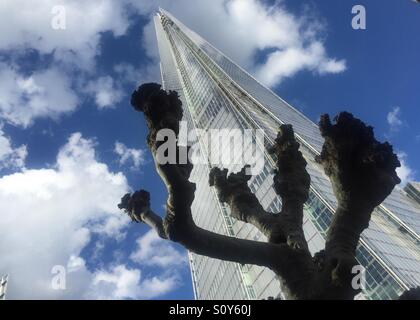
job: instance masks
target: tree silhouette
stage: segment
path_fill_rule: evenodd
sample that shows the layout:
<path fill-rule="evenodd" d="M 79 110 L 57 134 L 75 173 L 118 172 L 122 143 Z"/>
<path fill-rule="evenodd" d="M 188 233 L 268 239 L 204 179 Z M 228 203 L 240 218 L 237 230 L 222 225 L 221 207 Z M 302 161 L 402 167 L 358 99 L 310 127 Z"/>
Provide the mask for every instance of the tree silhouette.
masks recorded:
<path fill-rule="evenodd" d="M 353 266 L 358 265 L 355 257 L 357 245 L 361 234 L 368 226 L 372 212 L 391 192 L 400 181 L 395 171 L 400 164 L 390 144 L 378 142 L 374 136 L 373 129 L 346 112 L 340 113 L 332 124 L 328 115 L 321 116 L 319 127 L 325 141 L 320 156 L 316 159 L 330 179 L 339 205 L 328 230 L 325 249 L 312 256 L 304 236 L 302 224 L 304 203 L 308 200 L 310 177 L 306 170 L 306 162 L 301 153 L 291 125 L 281 125 L 274 146 L 270 151 L 275 155 L 277 167 L 274 177 L 275 192 L 282 198 L 282 211 L 276 215 L 265 211 L 247 184 L 250 178 L 244 170 L 228 175 L 228 171 L 215 168 L 210 171 L 209 184 L 216 188 L 219 200 L 230 205 L 231 217 L 253 225 L 267 237 L 268 242 L 260 242 L 230 237 L 205 230 L 196 225 L 192 217 L 191 206 L 194 199 L 195 184 L 188 180 L 193 167 L 190 161 L 186 164 L 160 164 L 157 160 L 157 149 L 165 142 L 156 140 L 158 130 L 170 128 L 178 135 L 180 122 L 183 115 L 182 104 L 176 92 L 166 92 L 157 84 L 143 84 L 133 93 L 131 103 L 137 111 L 143 112 L 149 131 L 147 143 L 155 161 L 156 169 L 166 186 L 168 193 L 165 218 L 151 211 L 149 193 L 143 190 L 124 196 L 118 208 L 125 210 L 134 221 L 145 223 L 157 231 L 160 237 L 179 243 L 192 252 L 212 258 L 267 267 L 278 275 L 282 291 L 288 299 L 353 299 L 360 291 L 351 287 Z M 185 152 L 186 146 L 177 146 L 177 152 Z M 414 297 L 416 292 L 412 291 L 403 298 Z"/>

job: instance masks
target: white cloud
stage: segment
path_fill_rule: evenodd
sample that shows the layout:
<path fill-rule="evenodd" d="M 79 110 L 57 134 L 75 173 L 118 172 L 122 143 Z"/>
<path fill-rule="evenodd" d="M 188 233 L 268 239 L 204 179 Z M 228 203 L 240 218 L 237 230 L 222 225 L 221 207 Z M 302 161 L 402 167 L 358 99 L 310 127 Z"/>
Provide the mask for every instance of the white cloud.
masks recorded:
<path fill-rule="evenodd" d="M 176 248 L 166 240 L 161 239 L 154 230 L 149 230 L 148 232 L 137 240 L 137 249 L 131 254 L 130 258 L 134 261 L 141 264 L 147 265 L 164 267 L 184 265 L 187 261 L 186 255 L 181 253 L 175 249 Z"/>
<path fill-rule="evenodd" d="M 160 0 L 155 2 L 131 1 L 142 14 L 153 14 L 159 5 L 168 10 L 193 30 L 197 32 L 242 66 L 254 73 L 261 81 L 270 86 L 278 85 L 285 78 L 290 77 L 303 70 L 308 70 L 319 74 L 343 72 L 346 68 L 346 61 L 328 57 L 325 47 L 323 27 L 321 22 L 306 12 L 299 18 L 288 11 L 283 4 L 283 1 L 276 1 L 272 7 L 256 0 L 230 0 L 198 1 L 180 0 L 175 2 L 168 0 Z M 144 39 L 146 49 L 151 56 L 157 55 L 154 33 L 151 23 L 144 28 Z M 255 63 L 256 54 L 265 50 L 270 52 L 263 63 Z"/>
<path fill-rule="evenodd" d="M 67 264 L 67 271 L 71 273 L 71 272 L 75 272 L 81 270 L 85 268 L 85 261 L 83 258 L 73 255 L 71 255 Z"/>
<path fill-rule="evenodd" d="M 46 117 L 57 119 L 61 115 L 75 110 L 79 103 L 78 95 L 72 90 L 72 83 L 68 72 L 82 69 L 92 71 L 97 56 L 100 52 L 100 38 L 106 32 L 111 32 L 115 36 L 124 35 L 133 20 L 131 18 L 134 11 L 127 7 L 128 3 L 137 8 L 141 14 L 154 14 L 159 6 L 165 7 L 237 62 L 249 70 L 265 83 L 273 87 L 285 78 L 290 77 L 302 70 L 308 70 L 321 74 L 342 72 L 345 68 L 345 61 L 328 57 L 325 48 L 321 23 L 304 12 L 303 17 L 298 17 L 287 11 L 282 1 L 276 1 L 275 6 L 269 6 L 255 0 L 174 1 L 166 0 L 153 1 L 77 0 L 40 0 L 34 8 L 33 1 L 25 0 L 5 0 L 0 5 L 0 30 L 9 30 L 0 34 L 0 49 L 7 53 L 20 53 L 29 48 L 36 50 L 41 56 L 51 53 L 55 60 L 56 65 L 48 69 L 36 71 L 29 75 L 24 75 L 14 66 L 0 63 L 0 117 L 12 124 L 27 127 L 36 119 Z M 120 63 L 113 68 L 119 79 L 113 79 L 108 76 L 89 82 L 83 92 L 93 94 L 98 108 L 109 108 L 120 102 L 123 96 L 120 83 L 138 83 L 148 81 L 157 81 L 159 76 L 157 63 L 149 63 L 140 67 L 135 67 L 125 63 Z M 150 56 L 157 58 L 156 41 L 152 21 L 144 27 L 144 48 Z M 54 5 L 63 5 L 66 16 L 66 30 L 54 30 L 50 24 L 54 16 L 52 12 Z M 262 63 L 254 61 L 257 53 L 269 51 Z M 83 82 L 85 74 L 80 74 Z"/>
<path fill-rule="evenodd" d="M 0 116 L 9 123 L 23 127 L 27 127 L 32 124 L 35 119 L 40 118 L 49 118 L 56 119 L 61 115 L 75 110 L 79 103 L 78 96 L 72 91 L 70 79 L 62 72 L 54 67 L 44 70 L 35 72 L 29 76 L 25 76 L 20 73 L 13 66 L 0 63 Z"/>
<path fill-rule="evenodd" d="M 321 74 L 332 73 L 338 73 L 345 70 L 345 63 L 341 61 L 326 59 L 325 49 L 321 42 L 314 42 L 306 48 L 296 47 L 292 47 L 279 51 L 270 54 L 265 64 L 260 66 L 257 72 L 257 77 L 264 83 L 270 86 L 273 86 L 279 83 L 285 78 L 290 77 L 304 69 L 314 70 Z"/>
<path fill-rule="evenodd" d="M 9 137 L 7 137 L 2 129 L 0 124 L 0 169 L 5 168 L 15 168 L 19 169 L 24 168 L 25 164 L 25 160 L 27 155 L 27 149 L 26 145 L 21 145 L 20 147 L 14 148 L 11 141 Z"/>
<path fill-rule="evenodd" d="M 344 60 L 330 59 L 325 59 L 321 54 L 320 60 L 324 60 L 326 61 L 321 61 L 317 67 L 317 71 L 321 74 L 331 73 L 333 74 L 340 73 L 346 70 L 346 64 Z"/>
<path fill-rule="evenodd" d="M 103 299 L 151 299 L 169 292 L 175 288 L 178 284 L 178 279 L 174 276 L 153 277 L 142 280 L 140 269 L 130 269 L 123 265 L 119 265 L 108 271 L 104 271 L 102 270 L 95 273 L 90 290 L 87 295 L 88 298 Z"/>
<path fill-rule="evenodd" d="M 101 52 L 100 44 L 101 36 L 108 31 L 116 37 L 124 35 L 127 31 L 130 24 L 129 13 L 124 1 L 106 0 L 40 0 L 35 3 L 30 0 L 2 0 L 0 4 L 0 30 L 8 30 L 0 33 L 0 50 L 11 61 L 29 49 L 34 50 L 42 57 L 52 55 L 54 67 L 36 71 L 29 75 L 24 75 L 11 63 L 7 64 L 0 62 L 0 117 L 12 124 L 27 127 L 32 124 L 35 119 L 46 117 L 56 119 L 61 115 L 75 110 L 79 103 L 78 95 L 72 90 L 72 85 L 78 81 L 85 82 L 84 78 L 90 73 L 94 75 L 95 70 L 96 58 Z M 90 82 L 88 86 L 89 91 L 94 94 L 96 104 L 101 108 L 110 107 L 122 100 L 122 92 L 111 78 L 103 77 L 94 82 Z M 52 23 L 58 13 L 53 9 L 58 6 L 64 10 L 65 29 L 54 29 Z M 69 75 L 80 70 L 88 71 L 89 73 L 78 73 L 78 79 L 71 79 Z"/>
<path fill-rule="evenodd" d="M 83 298 L 124 299 L 148 299 L 162 295 L 177 287 L 179 282 L 176 270 L 165 270 L 161 273 L 142 276 L 141 269 L 131 269 L 121 264 L 111 268 L 91 269 L 87 268 L 85 259 L 81 257 L 82 250 L 89 244 L 93 233 L 98 234 L 101 240 L 108 236 L 114 239 L 121 238 L 130 220 L 117 209 L 121 196 L 130 190 L 124 174 L 110 172 L 107 165 L 96 160 L 95 143 L 91 140 L 83 138 L 80 133 L 74 133 L 59 151 L 55 165 L 51 168 L 32 170 L 28 169 L 0 178 L 0 211 L 2 215 L 0 221 L 0 274 L 9 274 L 8 297 L 12 299 L 79 299 Z M 54 290 L 52 286 L 52 268 L 58 265 L 66 267 L 66 290 Z M 163 252 L 149 252 L 148 257 L 153 261 L 161 261 Z M 89 262 L 98 256 L 88 256 Z M 95 251 L 107 249 L 95 248 Z"/>
<path fill-rule="evenodd" d="M 401 167 L 397 168 L 396 172 L 398 176 L 401 180 L 401 186 L 405 186 L 409 181 L 411 181 L 415 180 L 415 172 L 407 163 L 407 154 L 403 152 L 398 152 L 397 155 L 401 163 Z"/>
<path fill-rule="evenodd" d="M 123 265 L 119 265 L 110 272 L 102 271 L 97 272 L 94 276 L 92 284 L 94 288 L 91 294 L 98 299 L 109 299 L 114 298 L 119 299 L 136 298 L 138 294 L 138 287 L 140 279 L 140 270 L 135 269 L 129 270 Z"/>
<path fill-rule="evenodd" d="M 118 237 L 129 222 L 125 216 L 121 215 L 116 205 L 123 194 L 129 190 L 125 176 L 120 173 L 112 173 L 105 164 L 96 160 L 93 141 L 82 138 L 81 133 L 75 133 L 69 139 L 66 145 L 58 153 L 56 165 L 49 169 L 27 170 L 0 178 L 0 210 L 2 214 L 0 221 L 1 240 L 0 245 L 0 273 L 8 273 L 10 277 L 8 294 L 10 298 L 81 298 L 93 275 L 87 270 L 80 256 L 82 249 L 89 243 L 92 232 L 98 232 L 102 236 Z M 67 281 L 67 289 L 63 291 L 53 290 L 51 286 L 52 267 L 56 265 L 68 266 Z"/>
<path fill-rule="evenodd" d="M 100 49 L 100 38 L 102 33 L 109 31 L 115 36 L 121 36 L 125 33 L 129 25 L 129 20 L 122 1 L 106 0 L 38 0 L 35 5 L 32 0 L 2 0 L 0 4 L 0 30 L 8 30 L 0 33 L 0 50 L 10 50 L 32 48 L 36 50 L 41 54 L 52 54 L 57 61 L 75 64 L 79 67 L 89 69 L 94 65 L 94 59 Z M 61 5 L 65 10 L 65 16 L 66 28 L 57 30 L 53 29 L 51 22 L 55 16 L 52 12 L 55 5 Z"/>
<path fill-rule="evenodd" d="M 86 92 L 91 94 L 95 97 L 95 102 L 99 109 L 114 108 L 122 99 L 124 95 L 123 92 L 118 83 L 117 83 L 109 76 L 105 76 L 97 79 L 88 83 L 86 88 Z"/>
<path fill-rule="evenodd" d="M 160 277 L 154 276 L 150 278 L 145 279 L 142 283 L 140 287 L 140 298 L 145 299 L 149 299 L 157 297 L 167 293 L 173 290 L 178 286 L 180 281 L 177 276 L 171 275 L 173 276 L 164 276 Z"/>
<path fill-rule="evenodd" d="M 119 161 L 120 165 L 124 165 L 130 162 L 132 162 L 132 168 L 134 169 L 138 169 L 144 162 L 144 151 L 140 149 L 129 148 L 127 147 L 122 143 L 117 141 L 118 142 L 115 142 L 114 152 L 119 156 Z"/>
<path fill-rule="evenodd" d="M 401 119 L 401 111 L 400 107 L 394 107 L 392 111 L 390 111 L 387 115 L 387 121 L 390 127 L 391 132 L 396 132 L 400 129 L 403 124 L 403 123 Z"/>

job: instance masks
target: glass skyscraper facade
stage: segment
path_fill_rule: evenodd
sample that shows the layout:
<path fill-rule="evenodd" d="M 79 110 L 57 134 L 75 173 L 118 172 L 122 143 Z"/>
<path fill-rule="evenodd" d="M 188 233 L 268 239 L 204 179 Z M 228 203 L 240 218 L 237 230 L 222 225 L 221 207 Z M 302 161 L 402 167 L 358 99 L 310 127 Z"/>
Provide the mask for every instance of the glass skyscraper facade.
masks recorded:
<path fill-rule="evenodd" d="M 315 253 L 324 247 L 326 233 L 337 205 L 330 182 L 319 165 L 314 161 L 314 157 L 320 153 L 323 142 L 318 126 L 263 85 L 214 47 L 167 12 L 161 9 L 155 17 L 155 25 L 161 62 L 162 84 L 165 90 L 174 90 L 178 92 L 184 107 L 184 117 L 189 129 L 208 131 L 214 129 L 225 129 L 225 133 L 233 130 L 264 129 L 266 146 L 260 143 L 253 137 L 252 145 L 264 155 L 264 169 L 250 180 L 250 187 L 266 210 L 275 213 L 281 210 L 281 200 L 273 189 L 273 177 L 274 161 L 266 150 L 267 145 L 273 144 L 280 124 L 292 124 L 303 154 L 308 164 L 307 169 L 311 177 L 310 197 L 305 206 L 304 219 L 304 230 L 311 252 Z M 395 299 L 406 289 L 420 285 L 420 204 L 400 188 L 396 188 L 383 204 L 374 211 L 369 228 L 363 233 L 357 252 L 357 259 L 366 270 L 366 285 L 359 299 Z M 278 280 L 271 270 L 258 266 L 237 264 L 213 259 L 191 253 L 189 257 L 194 290 L 196 299 L 265 299 L 269 297 L 282 297 Z M 231 218 L 227 207 L 218 200 L 215 190 L 208 185 L 208 175 L 212 165 L 209 145 L 199 138 L 201 154 L 209 163 L 194 165 L 191 180 L 197 184 L 196 196 L 193 205 L 193 216 L 199 226 L 215 232 L 232 236 L 265 242 L 265 237 L 254 227 Z M 222 164 L 232 172 L 238 172 L 243 166 L 239 160 Z M 226 145 L 232 149 L 238 145 Z M 232 151 L 227 149 L 221 153 Z"/>

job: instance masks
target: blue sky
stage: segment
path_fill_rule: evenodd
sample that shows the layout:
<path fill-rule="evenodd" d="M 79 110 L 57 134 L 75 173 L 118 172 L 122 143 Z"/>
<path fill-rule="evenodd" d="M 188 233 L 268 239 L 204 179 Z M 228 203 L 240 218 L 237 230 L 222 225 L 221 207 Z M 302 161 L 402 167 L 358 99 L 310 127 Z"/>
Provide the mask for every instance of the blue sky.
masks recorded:
<path fill-rule="evenodd" d="M 151 191 L 154 210 L 161 213 L 166 196 L 164 187 L 156 174 L 145 144 L 146 129 L 141 115 L 134 112 L 129 104 L 129 96 L 137 84 L 147 81 L 159 81 L 158 59 L 154 32 L 150 19 L 158 6 L 162 6 L 271 87 L 278 94 L 314 121 L 323 113 L 335 114 L 346 109 L 373 126 L 378 138 L 392 142 L 404 165 L 399 174 L 406 180 L 419 180 L 420 146 L 419 107 L 420 42 L 416 31 L 420 29 L 420 6 L 408 0 L 388 1 L 308 1 L 204 0 L 200 1 L 176 0 L 143 1 L 125 0 L 62 1 L 42 0 L 35 5 L 29 0 L 5 0 L 0 6 L 0 125 L 0 229 L 0 274 L 10 273 L 9 297 L 19 298 L 192 299 L 192 290 L 186 252 L 176 245 L 161 241 L 143 225 L 132 224 L 116 208 L 119 198 L 127 191 L 143 188 Z M 357 4 L 366 6 L 367 30 L 353 30 L 351 8 Z M 66 268 L 66 290 L 56 290 L 51 286 L 52 268 L 58 264 Z M 57 30 L 51 27 L 54 5 L 65 9 L 66 28 Z"/>

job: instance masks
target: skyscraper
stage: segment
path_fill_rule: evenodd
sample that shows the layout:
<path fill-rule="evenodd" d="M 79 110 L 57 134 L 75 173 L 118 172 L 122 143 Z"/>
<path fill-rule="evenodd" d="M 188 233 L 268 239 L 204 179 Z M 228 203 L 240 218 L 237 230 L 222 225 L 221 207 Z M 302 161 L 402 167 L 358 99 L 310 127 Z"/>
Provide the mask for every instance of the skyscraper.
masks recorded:
<path fill-rule="evenodd" d="M 263 85 L 205 40 L 185 26 L 169 13 L 161 9 L 155 17 L 155 25 L 161 62 L 162 84 L 165 90 L 174 90 L 178 92 L 184 107 L 184 116 L 189 128 L 207 131 L 214 129 L 239 129 L 243 131 L 250 129 L 263 129 L 267 145 L 273 144 L 280 124 L 292 124 L 303 154 L 308 163 L 307 169 L 311 177 L 310 197 L 305 206 L 304 227 L 305 235 L 312 253 L 319 251 L 324 247 L 326 232 L 337 205 L 330 182 L 313 158 L 321 152 L 323 140 L 315 124 Z M 420 285 L 420 205 L 402 189 L 396 188 L 386 201 L 374 211 L 369 228 L 362 234 L 356 258 L 366 270 L 366 285 L 360 298 L 377 299 L 394 299 L 406 289 Z M 257 266 L 241 265 L 190 254 L 190 264 L 195 297 L 199 299 L 260 299 L 281 296 L 278 281 L 271 270 Z M 194 219 L 199 226 L 212 231 L 238 237 L 263 241 L 265 237 L 254 227 L 231 218 L 228 207 L 220 203 L 214 190 L 208 186 L 208 174 L 212 165 L 210 145 L 199 137 L 200 151 L 207 163 L 195 166 L 190 179 L 197 184 L 196 197 L 192 207 Z M 251 189 L 256 195 L 265 209 L 274 213 L 280 211 L 281 201 L 273 189 L 272 171 L 275 167 L 273 159 L 266 151 L 266 147 L 253 136 L 253 144 L 264 156 L 264 166 L 260 173 L 253 176 L 249 183 Z M 222 165 L 234 172 L 239 171 L 243 165 L 235 161 Z M 229 143 L 223 153 L 229 153 Z M 242 147 L 249 148 L 250 144 Z"/>
<path fill-rule="evenodd" d="M 404 189 L 409 196 L 419 204 L 420 204 L 420 183 L 418 182 L 409 182 Z"/>

